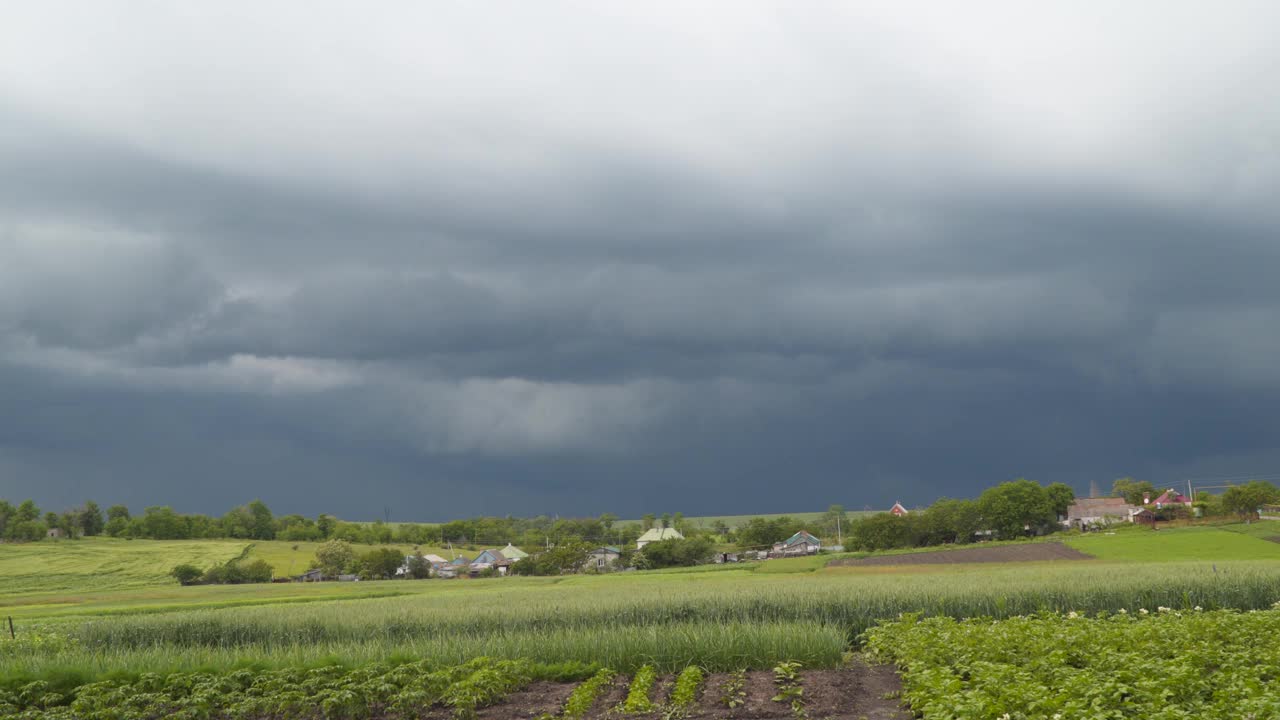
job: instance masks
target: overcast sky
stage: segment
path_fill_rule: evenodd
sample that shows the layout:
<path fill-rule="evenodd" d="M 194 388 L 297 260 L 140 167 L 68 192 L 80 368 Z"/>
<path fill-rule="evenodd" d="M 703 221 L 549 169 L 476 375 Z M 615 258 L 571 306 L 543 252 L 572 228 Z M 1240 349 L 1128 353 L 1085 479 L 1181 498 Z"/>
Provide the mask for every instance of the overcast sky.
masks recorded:
<path fill-rule="evenodd" d="M 1163 484 L 1195 477 L 1280 473 L 1280 48 L 1276 2 L 911 3 L 644 3 L 20 2 L 0 2 L 0 498 L 32 498 L 54 510 L 89 499 L 216 513 L 258 496 L 277 511 L 430 521 L 477 514 L 740 513 L 919 505 L 1020 476 L 1087 487 L 1129 474 Z"/>

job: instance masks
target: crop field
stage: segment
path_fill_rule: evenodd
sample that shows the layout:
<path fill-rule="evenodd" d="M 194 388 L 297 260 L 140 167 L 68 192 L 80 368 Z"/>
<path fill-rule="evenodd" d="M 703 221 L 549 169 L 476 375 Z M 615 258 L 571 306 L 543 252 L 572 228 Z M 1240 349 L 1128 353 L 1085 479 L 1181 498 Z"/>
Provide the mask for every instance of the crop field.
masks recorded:
<path fill-rule="evenodd" d="M 707 677 L 688 717 L 785 717 L 787 706 L 762 695 L 778 668 L 798 662 L 797 683 L 810 682 L 813 709 L 836 718 L 852 700 L 817 700 L 827 680 L 854 688 L 875 673 L 858 665 L 863 650 L 902 669 L 907 700 L 927 718 L 1052 717 L 1004 696 L 989 702 L 978 695 L 1000 685 L 959 664 L 970 658 L 986 669 L 978 652 L 910 654 L 934 641 L 962 648 L 963 632 L 1029 633 L 1043 623 L 1083 622 L 1075 627 L 1121 628 L 1120 609 L 1141 620 L 1137 609 L 1149 609 L 1165 639 L 1179 627 L 1204 642 L 1220 633 L 1272 630 L 1259 624 L 1280 597 L 1280 545 L 1230 528 L 1187 528 L 1067 537 L 1069 545 L 1100 558 L 1068 561 L 827 566 L 823 557 L 740 565 L 561 577 L 179 587 L 163 576 L 168 557 L 149 576 L 79 592 L 41 587 L 34 569 L 17 588 L 0 584 L 0 613 L 16 619 L 18 640 L 0 639 L 0 689 L 30 718 L 61 718 L 85 687 L 132 693 L 178 673 L 183 687 L 204 689 L 233 677 L 246 688 L 304 671 L 331 673 L 354 705 L 383 712 L 406 685 L 396 668 L 412 666 L 429 676 L 482 658 L 525 663 L 527 680 L 485 700 L 492 717 L 512 701 L 521 716 L 594 717 L 626 700 L 631 675 L 652 684 L 652 712 L 666 717 L 677 677 L 693 666 Z M 750 701 L 728 713 L 706 697 L 709 688 L 733 683 L 740 673 Z M 77 547 L 74 542 L 7 546 L 0 572 L 34 562 L 22 554 Z M 1045 628 L 1031 661 L 1084 672 L 1075 655 L 1045 651 L 1054 631 Z M 439 679 L 425 697 L 422 717 L 450 717 L 454 710 Z M 607 669 L 600 692 L 579 715 L 566 714 L 571 695 Z M 967 714 L 948 714 L 933 700 L 958 691 L 975 693 Z M 330 710 L 298 707 L 297 717 L 365 717 L 334 699 Z M 241 710 L 220 709 L 226 717 L 278 717 L 277 710 L 235 715 L 258 701 L 245 697 Z M 246 546 L 229 542 L 217 557 L 237 558 Z M 395 685 L 374 697 L 352 685 Z M 159 547 L 167 543 L 135 541 L 110 547 Z M 971 686 L 938 679 L 949 673 L 980 684 Z M 1063 678 L 1043 678 L 1046 698 Z M 1266 644 L 1255 642 L 1233 654 L 1238 659 Z M 185 543 L 209 552 L 212 542 Z M 1138 640 L 1135 634 L 1100 646 Z M 1097 717 L 1164 716 L 1112 714 Z M 1162 606 L 1184 614 L 1159 613 Z"/>
<path fill-rule="evenodd" d="M 1262 719 L 1280 717 L 1280 694 L 1274 689 L 1280 670 L 1280 609 L 1250 612 L 1212 611 L 1186 605 L 1173 607 L 1137 607 L 1089 616 L 1081 613 L 1045 613 L 993 622 L 986 619 L 908 618 L 874 629 L 868 635 L 868 651 L 903 668 L 904 696 L 925 718 L 944 720 L 967 718 L 1214 718 Z"/>
<path fill-rule="evenodd" d="M 105 538 L 95 538 L 89 541 L 68 541 L 21 544 L 0 544 L 0 576 L 3 580 L 0 596 L 24 593 L 82 592 L 166 585 L 171 583 L 168 573 L 174 565 L 189 562 L 205 565 L 218 564 L 243 556 L 250 544 L 243 541 L 133 541 Z"/>

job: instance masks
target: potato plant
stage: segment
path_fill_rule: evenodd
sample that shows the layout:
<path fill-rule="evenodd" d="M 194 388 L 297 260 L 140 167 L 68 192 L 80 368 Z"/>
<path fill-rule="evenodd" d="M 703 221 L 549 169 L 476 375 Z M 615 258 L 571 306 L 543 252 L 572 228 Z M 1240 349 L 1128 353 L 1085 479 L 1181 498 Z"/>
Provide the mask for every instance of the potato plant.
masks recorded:
<path fill-rule="evenodd" d="M 1045 613 L 1002 620 L 906 616 L 865 633 L 867 650 L 882 660 L 896 662 L 903 671 L 904 697 L 916 713 L 932 720 L 1024 720 L 1140 718 L 1158 720 L 1192 718 L 1255 719 L 1280 717 L 1280 645 L 1271 640 L 1280 635 L 1280 610 L 1244 612 L 1154 607 L 1085 616 L 1081 613 Z"/>

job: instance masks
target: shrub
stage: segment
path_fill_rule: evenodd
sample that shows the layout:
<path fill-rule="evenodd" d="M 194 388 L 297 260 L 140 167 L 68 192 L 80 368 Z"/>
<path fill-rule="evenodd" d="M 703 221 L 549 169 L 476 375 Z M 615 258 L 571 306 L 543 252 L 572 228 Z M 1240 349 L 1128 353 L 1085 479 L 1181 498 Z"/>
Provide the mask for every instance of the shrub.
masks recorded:
<path fill-rule="evenodd" d="M 176 566 L 170 571 L 170 575 L 176 579 L 182 586 L 194 584 L 204 573 L 197 567 L 189 563 L 185 563 Z"/>

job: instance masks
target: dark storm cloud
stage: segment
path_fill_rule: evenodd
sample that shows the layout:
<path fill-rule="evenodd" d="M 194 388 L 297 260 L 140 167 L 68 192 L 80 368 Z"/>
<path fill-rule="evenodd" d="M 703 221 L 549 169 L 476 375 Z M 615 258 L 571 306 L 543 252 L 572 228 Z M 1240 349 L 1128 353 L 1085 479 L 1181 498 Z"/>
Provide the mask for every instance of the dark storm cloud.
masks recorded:
<path fill-rule="evenodd" d="M 1280 183 L 1278 111 L 1264 101 L 1278 58 L 1265 31 L 1276 12 L 1268 5 L 1191 13 L 1162 6 L 1113 12 L 1102 30 L 1094 7 L 1033 18 L 1017 6 L 981 6 L 961 16 L 906 6 L 780 8 L 743 5 L 711 14 L 554 5 L 507 28 L 469 11 L 403 7 L 381 18 L 336 5 L 298 17 L 282 10 L 188 15 L 120 7 L 146 44 L 90 33 L 96 11 L 53 5 L 13 17 L 0 38 L 0 494 L 68 504 L 85 497 L 213 511 L 259 494 L 277 509 L 374 517 L 392 503 L 403 518 L 447 518 L 440 496 L 471 512 L 760 511 L 927 502 L 1021 474 L 1079 485 L 1132 473 L 1157 479 L 1275 471 L 1280 455 L 1268 430 L 1280 375 L 1269 360 L 1280 348 L 1279 217 L 1270 203 Z"/>

